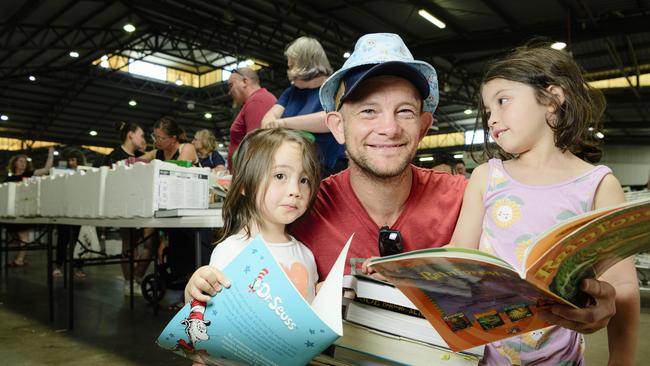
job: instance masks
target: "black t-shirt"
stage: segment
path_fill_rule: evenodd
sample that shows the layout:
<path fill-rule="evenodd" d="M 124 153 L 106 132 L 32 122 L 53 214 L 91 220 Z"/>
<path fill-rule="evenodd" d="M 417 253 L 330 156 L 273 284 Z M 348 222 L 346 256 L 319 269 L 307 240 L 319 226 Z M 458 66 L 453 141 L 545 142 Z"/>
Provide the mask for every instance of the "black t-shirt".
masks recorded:
<path fill-rule="evenodd" d="M 130 157 L 139 157 L 144 154 L 136 149 L 134 156 L 129 154 L 120 146 L 116 147 L 110 154 L 106 155 L 101 165 L 102 166 L 111 166 L 115 163 L 119 161 L 127 159 Z"/>
<path fill-rule="evenodd" d="M 21 175 L 14 175 L 8 176 L 5 180 L 5 182 L 21 182 L 24 178 L 28 178 L 33 176 L 34 172 L 33 170 L 27 170 Z"/>

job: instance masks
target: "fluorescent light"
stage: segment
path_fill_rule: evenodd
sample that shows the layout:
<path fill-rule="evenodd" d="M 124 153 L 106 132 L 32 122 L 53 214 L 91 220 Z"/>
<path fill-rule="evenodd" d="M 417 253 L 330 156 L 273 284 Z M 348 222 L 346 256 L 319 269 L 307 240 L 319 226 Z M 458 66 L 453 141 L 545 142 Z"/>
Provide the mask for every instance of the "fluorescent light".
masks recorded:
<path fill-rule="evenodd" d="M 568 45 L 564 42 L 556 42 L 551 45 L 551 48 L 559 50 L 563 50 Z"/>
<path fill-rule="evenodd" d="M 79 57 L 79 53 L 75 51 L 71 51 L 70 53 L 69 51 L 69 56 L 73 58 L 77 58 Z"/>
<path fill-rule="evenodd" d="M 58 156 L 59 155 L 59 151 L 54 151 L 53 154 L 54 156 Z"/>
<path fill-rule="evenodd" d="M 348 58 L 352 55 L 351 54 L 350 52 L 345 52 L 343 55 L 343 57 L 347 59 Z"/>
<path fill-rule="evenodd" d="M 601 132 L 599 131 L 595 133 L 595 135 L 598 139 L 602 139 L 606 136 Z"/>
<path fill-rule="evenodd" d="M 104 56 L 101 56 L 100 60 L 103 61 L 108 61 L 108 56 L 106 55 L 102 55 Z"/>
<path fill-rule="evenodd" d="M 431 156 L 427 156 L 429 157 L 420 157 L 419 160 L 421 162 L 428 161 L 432 161 L 435 159 Z"/>
<path fill-rule="evenodd" d="M 6 115 L 2 114 L 1 116 L 0 114 L 0 120 L 5 121 L 9 120 L 9 117 Z"/>
<path fill-rule="evenodd" d="M 32 75 L 31 74 L 28 78 L 29 80 L 33 82 L 34 81 L 36 81 L 36 77 Z"/>
<path fill-rule="evenodd" d="M 427 11 L 421 8 L 418 12 L 419 15 L 427 20 L 436 26 L 441 29 L 445 29 L 446 25 L 445 23 L 438 19 Z"/>
<path fill-rule="evenodd" d="M 177 86 L 181 86 L 183 85 L 183 81 L 179 78 L 180 79 L 176 79 L 175 83 Z"/>
<path fill-rule="evenodd" d="M 212 117 L 212 114 L 208 112 L 207 111 L 204 115 L 204 118 L 209 119 L 213 118 Z"/>
<path fill-rule="evenodd" d="M 101 61 L 100 64 L 101 67 L 105 68 L 109 68 L 110 66 L 108 61 Z"/>
<path fill-rule="evenodd" d="M 589 127 L 588 130 L 588 131 L 592 131 L 595 129 L 593 127 Z"/>
<path fill-rule="evenodd" d="M 224 144 L 223 143 L 219 143 L 218 146 L 218 147 L 222 148 L 220 147 L 224 147 Z"/>
<path fill-rule="evenodd" d="M 98 134 L 95 130 L 91 130 L 90 132 L 89 130 L 89 135 L 92 136 L 96 136 Z"/>
<path fill-rule="evenodd" d="M 461 159 L 465 156 L 462 154 L 456 154 L 452 156 L 456 159 Z"/>
<path fill-rule="evenodd" d="M 137 28 L 133 25 L 129 23 L 128 23 L 123 26 L 123 30 L 129 33 L 131 33 L 135 31 L 136 29 Z"/>
<path fill-rule="evenodd" d="M 134 100 L 130 100 L 128 103 L 129 105 L 133 107 L 137 105 L 137 102 Z"/>
<path fill-rule="evenodd" d="M 468 109 L 464 110 L 464 114 L 469 115 L 473 112 L 472 111 L 469 107 Z"/>

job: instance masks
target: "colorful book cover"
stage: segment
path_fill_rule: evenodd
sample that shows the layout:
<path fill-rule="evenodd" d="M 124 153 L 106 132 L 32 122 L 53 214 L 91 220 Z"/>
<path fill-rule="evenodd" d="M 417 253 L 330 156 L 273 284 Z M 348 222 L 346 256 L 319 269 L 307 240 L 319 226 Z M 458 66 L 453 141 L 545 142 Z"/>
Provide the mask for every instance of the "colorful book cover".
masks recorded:
<path fill-rule="evenodd" d="M 372 260 L 370 266 L 387 278 L 410 299 L 454 351 L 459 351 L 551 325 L 536 317 L 539 310 L 552 304 L 561 303 L 576 307 L 584 306 L 589 299 L 578 287 L 583 278 L 596 278 L 617 262 L 636 253 L 650 249 L 650 200 L 626 204 L 577 217 L 553 228 L 543 235 L 528 251 L 524 260 L 528 267 L 521 271 L 516 270 L 503 260 L 480 251 L 460 248 L 441 248 L 421 250 Z"/>
<path fill-rule="evenodd" d="M 263 241 L 258 236 L 223 270 L 231 282 L 231 287 L 218 293 L 207 304 L 194 300 L 178 312 L 162 332 L 157 341 L 160 346 L 190 359 L 212 365 L 269 365 L 306 364 L 316 355 L 320 353 L 342 335 L 341 287 L 346 254 L 352 238 L 348 242 L 311 305 L 305 301 L 275 260 Z"/>

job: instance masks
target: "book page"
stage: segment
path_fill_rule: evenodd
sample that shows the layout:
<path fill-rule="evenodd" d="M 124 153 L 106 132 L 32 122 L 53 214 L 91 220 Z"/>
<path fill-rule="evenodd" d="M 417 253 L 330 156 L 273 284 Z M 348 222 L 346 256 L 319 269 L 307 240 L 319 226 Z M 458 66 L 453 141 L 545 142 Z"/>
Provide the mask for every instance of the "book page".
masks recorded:
<path fill-rule="evenodd" d="M 195 301 L 185 305 L 164 329 L 157 341 L 161 347 L 193 360 L 211 364 L 228 365 L 242 364 L 271 365 L 305 364 L 331 344 L 339 335 L 318 316 L 295 288 L 262 240 L 257 236 L 223 271 L 231 282 L 231 287 L 221 291 L 206 304 Z M 339 299 L 342 290 L 339 283 Z"/>

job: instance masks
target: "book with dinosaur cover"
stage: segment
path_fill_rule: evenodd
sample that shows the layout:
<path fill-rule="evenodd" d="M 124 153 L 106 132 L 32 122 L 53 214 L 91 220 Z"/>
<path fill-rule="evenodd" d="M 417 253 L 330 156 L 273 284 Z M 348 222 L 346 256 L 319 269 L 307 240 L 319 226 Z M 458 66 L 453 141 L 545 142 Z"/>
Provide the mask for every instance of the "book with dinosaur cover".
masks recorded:
<path fill-rule="evenodd" d="M 565 304 L 575 307 L 584 307 L 590 299 L 578 288 L 584 278 L 597 278 L 615 263 L 634 254 L 650 249 L 650 200 L 627 203 L 577 216 L 554 227 L 539 237 L 525 252 L 523 269 L 518 270 L 499 258 L 477 250 L 450 247 L 420 250 L 371 260 L 370 266 L 393 283 L 404 293 L 441 335 L 453 351 L 459 351 L 550 325 L 536 316 L 540 309 L 553 304 Z"/>
<path fill-rule="evenodd" d="M 162 332 L 157 341 L 160 346 L 190 359 L 211 365 L 305 365 L 342 335 L 342 280 L 346 256 L 352 237 L 347 243 L 312 303 L 307 303 L 284 272 L 262 240 L 258 236 L 223 270 L 231 282 L 231 287 L 222 290 L 207 303 L 194 300 L 178 312 Z"/>

